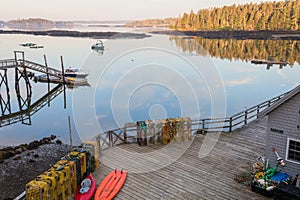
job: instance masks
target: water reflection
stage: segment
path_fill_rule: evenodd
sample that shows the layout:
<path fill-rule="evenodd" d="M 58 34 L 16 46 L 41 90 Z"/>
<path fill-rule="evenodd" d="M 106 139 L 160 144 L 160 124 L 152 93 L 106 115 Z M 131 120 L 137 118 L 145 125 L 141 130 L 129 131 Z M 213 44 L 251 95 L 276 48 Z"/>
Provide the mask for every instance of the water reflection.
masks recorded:
<path fill-rule="evenodd" d="M 169 39 L 174 42 L 178 48 L 179 48 L 185 53 L 200 55 L 209 55 L 213 57 L 224 59 L 235 60 L 249 61 L 253 59 L 269 60 L 280 61 L 288 61 L 291 67 L 294 66 L 295 62 L 300 63 L 300 41 L 290 40 L 247 40 L 225 39 L 208 39 L 197 37 L 189 37 L 171 36 Z"/>
<path fill-rule="evenodd" d="M 104 53 L 104 49 L 92 49 L 94 53 L 95 53 L 100 56 L 102 56 Z"/>
<path fill-rule="evenodd" d="M 64 87 L 62 85 L 58 85 L 46 94 L 39 99 L 33 103 L 31 105 L 31 93 L 26 96 L 25 98 L 20 95 L 21 94 L 17 94 L 17 97 L 19 104 L 19 110 L 15 111 L 7 110 L 4 113 L 2 109 L 2 114 L 0 117 L 0 127 L 6 126 L 20 122 L 27 125 L 31 125 L 31 116 L 33 115 L 47 105 L 50 106 L 50 102 L 64 91 Z M 1 108 L 5 106 L 5 107 L 10 108 L 12 107 L 10 101 L 3 102 L 1 98 Z M 9 90 L 5 92 L 9 93 Z M 22 101 L 23 103 L 24 104 L 20 104 Z M 24 102 L 27 102 L 26 105 Z"/>
<path fill-rule="evenodd" d="M 73 133 L 73 144 L 78 144 L 84 139 L 89 139 L 101 132 L 124 126 L 124 123 L 149 119 L 159 119 L 173 117 L 188 116 L 192 119 L 223 116 L 228 116 L 292 89 L 299 81 L 300 69 L 296 63 L 299 62 L 299 43 L 295 43 L 293 51 L 285 50 L 295 55 L 288 55 L 296 60 L 292 69 L 286 67 L 281 70 L 276 67 L 268 71 L 263 67 L 254 67 L 251 63 L 246 61 L 269 52 L 262 52 L 256 47 L 256 51 L 249 46 L 248 41 L 212 40 L 197 38 L 170 38 L 164 35 L 155 35 L 141 40 L 131 39 L 123 39 L 105 40 L 105 53 L 100 56 L 95 52 L 91 50 L 91 45 L 95 43 L 95 39 L 81 38 L 66 38 L 19 35 L 0 35 L 0 47 L 1 59 L 11 58 L 13 51 L 20 49 L 25 51 L 27 59 L 44 64 L 43 55 L 47 55 L 48 65 L 60 70 L 61 62 L 58 58 L 62 55 L 67 66 L 73 66 L 89 74 L 88 79 L 89 86 L 83 86 L 73 89 L 66 87 L 66 110 L 63 106 L 64 95 L 59 95 L 51 99 L 51 107 L 45 106 L 33 115 L 31 126 L 25 126 L 19 122 L 13 125 L 0 128 L 0 145 L 16 145 L 54 134 L 58 136 L 63 142 L 69 143 L 68 116 L 70 116 Z M 47 93 L 47 83 L 33 83 L 31 105 Z M 14 94 L 14 73 L 10 73 L 11 97 L 12 112 L 18 111 L 18 100 Z M 42 44 L 45 48 L 34 50 L 29 48 L 25 49 L 18 45 L 25 42 L 31 42 Z M 243 51 L 227 51 L 237 45 L 241 45 L 244 44 Z M 279 49 L 286 44 L 292 44 L 287 41 L 274 41 Z M 4 86 L 1 87 L 0 94 L 4 91 Z M 269 44 L 269 40 L 262 44 Z M 251 54 L 247 51 L 257 52 Z M 280 52 L 278 48 L 273 50 Z M 51 89 L 55 87 L 51 83 Z"/>

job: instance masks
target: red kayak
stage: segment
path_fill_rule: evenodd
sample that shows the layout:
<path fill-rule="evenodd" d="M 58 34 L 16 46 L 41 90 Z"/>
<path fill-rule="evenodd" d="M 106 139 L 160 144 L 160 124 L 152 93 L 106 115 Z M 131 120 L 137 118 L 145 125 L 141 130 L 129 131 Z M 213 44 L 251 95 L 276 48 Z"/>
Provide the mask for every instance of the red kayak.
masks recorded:
<path fill-rule="evenodd" d="M 96 188 L 96 184 L 94 179 L 92 175 L 93 174 L 89 174 L 81 183 L 76 190 L 74 198 L 74 200 L 89 200 L 93 198 Z"/>
<path fill-rule="evenodd" d="M 94 200 L 110 200 L 114 198 L 118 193 L 124 184 L 126 179 L 127 173 L 127 171 L 123 170 L 119 170 L 115 169 L 106 176 L 99 186 L 95 194 Z"/>

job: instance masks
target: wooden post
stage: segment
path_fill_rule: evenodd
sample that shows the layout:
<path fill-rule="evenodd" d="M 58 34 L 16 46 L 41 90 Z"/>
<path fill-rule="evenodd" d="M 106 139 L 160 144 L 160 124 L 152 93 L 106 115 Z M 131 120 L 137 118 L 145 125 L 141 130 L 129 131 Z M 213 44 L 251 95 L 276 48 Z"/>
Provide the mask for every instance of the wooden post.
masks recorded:
<path fill-rule="evenodd" d="M 2 114 L 3 115 L 5 114 L 6 110 L 11 114 L 10 96 L 8 81 L 7 74 L 7 69 L 4 69 L 4 74 L 3 76 L 0 71 L 0 75 L 1 78 L 0 83 L 0 89 L 3 83 L 4 85 L 5 83 L 6 89 L 6 95 L 7 97 L 6 102 L 0 93 L 0 103 Z M 3 102 L 4 106 L 2 104 Z"/>
<path fill-rule="evenodd" d="M 246 109 L 245 114 L 244 124 L 247 124 L 247 118 L 248 120 L 247 116 L 248 112 Z"/>
<path fill-rule="evenodd" d="M 202 122 L 202 134 L 205 134 L 205 119 L 203 119 Z"/>
<path fill-rule="evenodd" d="M 126 145 L 127 141 L 127 136 L 126 127 L 126 123 L 123 130 L 124 138 L 124 142 Z"/>
<path fill-rule="evenodd" d="M 112 131 L 108 131 L 109 143 L 109 147 L 113 146 L 113 138 Z"/>
<path fill-rule="evenodd" d="M 64 89 L 64 109 L 66 109 L 66 97 L 65 84 L 64 69 L 63 61 L 63 57 L 61 55 L 60 59 L 61 57 L 61 62 L 62 74 Z"/>
<path fill-rule="evenodd" d="M 69 130 L 70 144 L 70 152 L 72 149 L 72 131 L 71 127 L 70 116 L 68 116 L 68 120 Z"/>
<path fill-rule="evenodd" d="M 230 117 L 229 122 L 229 132 L 232 132 L 232 117 Z"/>
<path fill-rule="evenodd" d="M 44 60 L 46 69 L 47 77 L 48 85 L 50 80 L 49 77 L 48 68 L 46 56 L 44 53 L 43 57 L 44 55 Z"/>
<path fill-rule="evenodd" d="M 50 91 L 50 81 L 49 77 L 48 68 L 46 56 L 44 53 L 43 57 L 44 55 L 44 59 L 46 70 L 47 76 L 48 90 L 48 94 Z M 50 97 L 48 97 L 48 107 L 50 107 Z"/>
<path fill-rule="evenodd" d="M 61 66 L 62 72 L 63 84 L 65 84 L 65 80 L 64 71 L 63 58 L 61 55 L 60 59 L 61 57 Z"/>

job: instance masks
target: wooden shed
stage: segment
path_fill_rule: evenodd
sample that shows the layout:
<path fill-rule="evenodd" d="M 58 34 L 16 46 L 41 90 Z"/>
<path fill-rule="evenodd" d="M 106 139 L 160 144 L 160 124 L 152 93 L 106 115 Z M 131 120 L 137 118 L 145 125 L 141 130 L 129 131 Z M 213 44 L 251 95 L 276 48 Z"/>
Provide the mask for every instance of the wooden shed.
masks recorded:
<path fill-rule="evenodd" d="M 286 165 L 283 170 L 291 176 L 295 176 L 296 174 L 300 174 L 300 85 L 292 90 L 285 96 L 280 100 L 259 114 L 259 118 L 268 115 L 267 131 L 266 138 L 266 152 L 265 154 L 267 160 L 269 158 L 271 166 L 276 166 L 278 162 L 276 154 L 273 152 L 272 148 L 276 148 L 278 155 L 283 158 Z"/>

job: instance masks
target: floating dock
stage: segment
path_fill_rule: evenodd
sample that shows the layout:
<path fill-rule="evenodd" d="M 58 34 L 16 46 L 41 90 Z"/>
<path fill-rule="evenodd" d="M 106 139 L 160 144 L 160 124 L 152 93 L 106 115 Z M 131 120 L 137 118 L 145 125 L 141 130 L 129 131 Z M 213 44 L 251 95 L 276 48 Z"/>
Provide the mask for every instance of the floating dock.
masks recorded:
<path fill-rule="evenodd" d="M 250 61 L 252 62 L 250 63 L 257 64 L 261 64 L 274 65 L 276 64 L 285 66 L 289 64 L 289 62 L 287 61 L 277 61 L 261 60 L 254 59 Z"/>
<path fill-rule="evenodd" d="M 87 86 L 89 85 L 87 79 L 85 78 L 78 78 L 68 77 L 64 77 L 64 79 L 52 76 L 49 76 L 49 80 L 46 74 L 42 74 L 44 75 L 35 76 L 34 79 L 35 82 L 41 82 L 61 84 L 65 84 L 75 86 Z"/>

